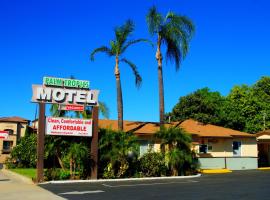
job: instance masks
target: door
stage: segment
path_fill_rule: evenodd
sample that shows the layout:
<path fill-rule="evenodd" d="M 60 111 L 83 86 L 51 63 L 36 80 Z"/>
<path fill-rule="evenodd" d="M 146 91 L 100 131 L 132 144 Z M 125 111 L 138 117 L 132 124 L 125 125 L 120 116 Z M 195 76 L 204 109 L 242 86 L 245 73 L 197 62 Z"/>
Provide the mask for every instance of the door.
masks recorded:
<path fill-rule="evenodd" d="M 232 143 L 233 149 L 233 156 L 241 156 L 241 142 L 239 141 L 233 141 L 233 145 Z"/>

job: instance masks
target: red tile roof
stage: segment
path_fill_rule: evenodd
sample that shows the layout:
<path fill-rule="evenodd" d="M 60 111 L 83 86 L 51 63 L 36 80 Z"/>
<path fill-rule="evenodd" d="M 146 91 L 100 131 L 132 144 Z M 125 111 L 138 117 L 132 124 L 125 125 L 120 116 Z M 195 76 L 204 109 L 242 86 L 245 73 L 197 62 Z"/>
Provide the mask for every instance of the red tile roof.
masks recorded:
<path fill-rule="evenodd" d="M 205 125 L 201 123 L 191 119 L 187 120 L 186 120 L 180 124 L 180 127 L 184 129 L 186 132 L 197 135 L 200 137 L 221 137 L 225 138 L 238 137 L 256 137 L 256 135 L 255 134 L 251 134 L 235 130 L 214 125 L 208 124 Z"/>
<path fill-rule="evenodd" d="M 191 134 L 196 135 L 200 137 L 221 137 L 225 138 L 238 137 L 256 137 L 256 135 L 238 131 L 231 129 L 213 125 L 208 124 L 204 125 L 201 123 L 191 119 L 189 119 L 181 123 L 179 122 L 174 122 L 169 124 L 165 124 L 166 127 L 174 126 L 183 128 L 185 131 Z M 159 123 L 151 122 L 142 122 L 128 121 L 124 121 L 124 131 L 127 132 L 133 132 L 137 135 L 152 135 L 156 133 L 159 129 Z M 100 118 L 99 123 L 99 127 L 102 128 L 109 128 L 113 130 L 117 130 L 117 120 L 101 120 Z"/>
<path fill-rule="evenodd" d="M 14 117 L 2 117 L 0 118 L 0 122 L 16 122 L 25 123 L 29 123 L 30 120 L 27 120 L 27 119 L 16 116 L 12 116 Z"/>
<path fill-rule="evenodd" d="M 266 135 L 270 135 L 270 129 L 262 131 L 261 131 L 256 134 L 257 136 Z"/>

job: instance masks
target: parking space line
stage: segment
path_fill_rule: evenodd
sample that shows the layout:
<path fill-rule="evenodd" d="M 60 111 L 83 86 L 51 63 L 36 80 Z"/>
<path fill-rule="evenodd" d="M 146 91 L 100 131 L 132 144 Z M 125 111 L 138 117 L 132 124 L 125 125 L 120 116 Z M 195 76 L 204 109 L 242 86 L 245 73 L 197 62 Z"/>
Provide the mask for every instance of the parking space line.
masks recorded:
<path fill-rule="evenodd" d="M 102 190 L 96 190 L 94 191 L 74 191 L 61 193 L 57 194 L 59 195 L 64 195 L 77 194 L 77 195 L 80 194 L 92 194 L 105 192 Z"/>
<path fill-rule="evenodd" d="M 103 186 L 112 188 L 123 187 L 129 187 L 144 186 L 162 185 L 177 184 L 193 183 L 199 182 L 200 181 L 189 180 L 191 181 L 181 182 L 164 182 L 166 183 L 162 182 L 152 183 L 147 183 L 133 184 L 117 185 L 102 184 Z"/>

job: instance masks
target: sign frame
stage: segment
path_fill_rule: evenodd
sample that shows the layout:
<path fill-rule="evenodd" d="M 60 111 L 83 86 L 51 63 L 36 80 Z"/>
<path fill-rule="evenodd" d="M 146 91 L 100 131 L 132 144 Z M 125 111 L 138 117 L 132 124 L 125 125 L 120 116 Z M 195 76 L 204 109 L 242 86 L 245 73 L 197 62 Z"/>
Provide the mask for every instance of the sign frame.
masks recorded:
<path fill-rule="evenodd" d="M 91 179 L 96 180 L 98 175 L 98 113 L 99 115 L 98 98 L 99 90 L 89 90 L 90 82 L 88 81 L 84 81 L 80 80 L 59 78 L 49 77 L 43 77 L 43 85 L 32 85 L 33 94 L 31 102 L 39 104 L 38 132 L 37 145 L 37 177 L 36 182 L 40 183 L 44 181 L 44 145 L 45 137 L 46 129 L 45 131 L 46 123 L 46 119 L 45 115 L 46 109 L 45 105 L 48 103 L 54 103 L 60 106 L 66 106 L 67 104 L 75 106 L 84 106 L 84 108 L 88 106 L 92 106 L 92 128 L 91 126 L 92 134 L 91 147 L 90 149 L 94 165 L 92 166 L 91 175 Z M 47 93 L 39 93 L 43 95 L 43 99 L 35 99 L 35 87 L 41 88 L 40 90 L 48 89 Z M 69 97 L 68 101 L 63 101 L 61 102 L 58 95 L 62 95 L 62 100 L 64 100 L 63 95 L 61 92 L 64 93 L 65 99 L 67 93 L 73 95 L 72 97 Z M 58 90 L 58 94 L 55 94 L 55 96 L 58 101 L 54 101 L 51 97 L 47 99 L 46 95 L 50 95 L 53 96 L 52 91 L 54 90 Z M 75 104 L 75 94 L 74 90 L 78 96 Z M 47 81 L 46 84 L 46 78 L 50 78 L 52 82 Z M 67 84 L 64 84 L 66 80 Z"/>
<path fill-rule="evenodd" d="M 52 117 L 46 117 L 46 126 L 45 133 L 46 135 L 59 136 L 71 136 L 88 137 L 92 137 L 93 120 L 91 119 L 82 119 L 72 118 Z"/>

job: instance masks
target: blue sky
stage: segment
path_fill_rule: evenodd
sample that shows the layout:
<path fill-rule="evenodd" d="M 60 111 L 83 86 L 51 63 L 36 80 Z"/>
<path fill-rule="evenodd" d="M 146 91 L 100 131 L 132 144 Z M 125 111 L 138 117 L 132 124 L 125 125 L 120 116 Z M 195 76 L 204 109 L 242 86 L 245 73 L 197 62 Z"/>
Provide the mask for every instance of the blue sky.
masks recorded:
<path fill-rule="evenodd" d="M 109 106 L 111 119 L 117 119 L 116 104 L 116 92 L 114 72 L 114 60 L 101 54 L 97 55 L 95 62 L 90 62 L 89 55 L 93 49 L 102 45 L 107 45 L 113 37 L 113 28 L 124 23 L 125 20 L 130 18 L 134 20 L 136 28 L 132 38 L 148 38 L 156 41 L 148 35 L 145 19 L 148 8 L 155 4 L 164 15 L 168 10 L 184 15 L 192 19 L 196 27 L 196 33 L 190 45 L 190 52 L 182 64 L 180 70 L 176 73 L 174 65 L 164 62 L 165 111 L 169 112 L 178 101 L 179 97 L 206 86 L 225 95 L 229 93 L 230 89 L 237 84 L 254 84 L 261 76 L 270 75 L 270 3 L 266 0 L 206 0 L 202 1 L 194 0 L 177 0 L 149 1 L 141 0 L 129 2 L 117 0 L 111 1 L 101 0 L 97 1 L 81 0 L 72 1 L 28 0 L 21 1 L 0 0 L 0 78 L 1 82 L 0 87 L 1 96 L 0 101 L 0 116 L 21 116 L 33 121 L 36 105 L 30 102 L 32 94 L 31 84 L 42 84 L 42 76 L 68 77 L 73 74 L 77 79 L 90 80 L 91 88 L 100 90 L 100 99 Z M 125 65 L 120 66 L 123 91 L 124 109 L 124 120 L 158 121 L 158 97 L 157 64 L 155 58 L 155 49 L 146 44 L 139 44 L 129 48 L 125 55 L 136 64 L 143 79 L 142 87 L 138 90 L 135 86 L 132 71 Z"/>

